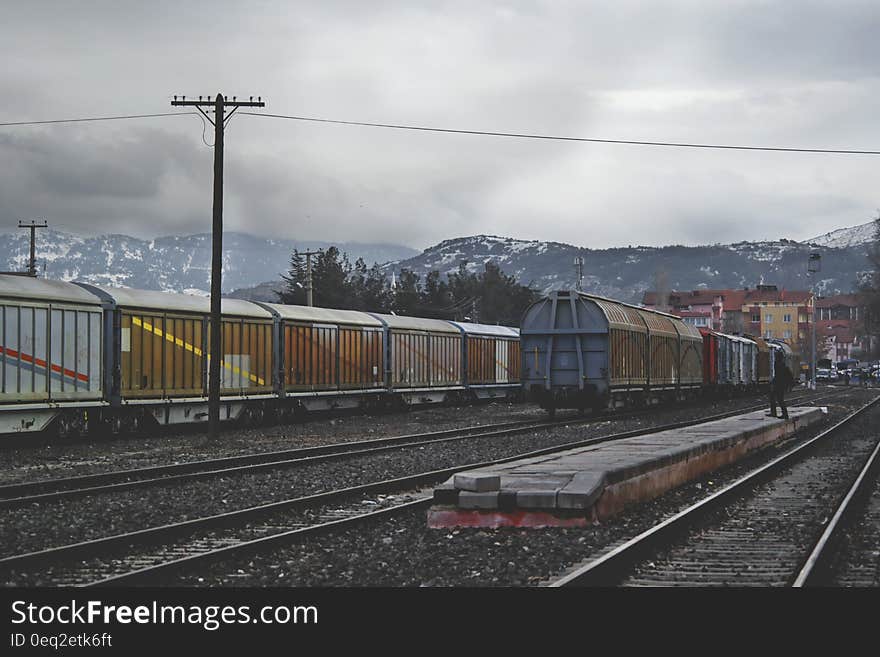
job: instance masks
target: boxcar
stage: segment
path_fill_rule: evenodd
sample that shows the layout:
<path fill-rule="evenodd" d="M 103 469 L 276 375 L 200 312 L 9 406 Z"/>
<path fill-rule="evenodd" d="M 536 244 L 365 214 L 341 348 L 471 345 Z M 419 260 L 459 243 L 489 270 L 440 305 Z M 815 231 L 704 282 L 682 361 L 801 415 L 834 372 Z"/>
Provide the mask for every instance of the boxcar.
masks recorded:
<path fill-rule="evenodd" d="M 709 391 L 718 386 L 719 347 L 720 337 L 718 333 L 709 329 L 699 329 L 703 340 L 703 385 Z"/>
<path fill-rule="evenodd" d="M 464 370 L 464 382 L 470 394 L 478 398 L 492 398 L 502 395 L 516 395 L 520 386 L 520 349 L 518 329 L 501 326 L 486 325 L 452 321 L 451 324 L 460 330 L 464 338 L 463 350 Z"/>
<path fill-rule="evenodd" d="M 746 336 L 751 338 L 756 344 L 755 370 L 755 379 L 757 386 L 763 388 L 768 386 L 772 378 L 772 372 L 773 360 L 771 350 L 767 342 L 763 338 L 754 336 Z"/>
<path fill-rule="evenodd" d="M 741 351 L 740 384 L 744 389 L 753 388 L 757 382 L 756 364 L 757 358 L 757 346 L 755 342 L 748 338 L 740 336 L 735 336 L 741 345 Z"/>
<path fill-rule="evenodd" d="M 278 378 L 280 396 L 297 400 L 294 407 L 309 410 L 358 406 L 384 391 L 384 373 L 383 324 L 377 319 L 363 312 L 281 304 L 259 303 L 276 317 L 279 340 L 277 357 L 280 364 Z"/>
<path fill-rule="evenodd" d="M 384 328 L 386 355 L 386 387 L 405 403 L 441 401 L 453 397 L 451 393 L 464 391 L 462 366 L 463 338 L 460 330 L 448 321 L 369 313 L 381 322 Z"/>
<path fill-rule="evenodd" d="M 102 405 L 103 389 L 102 354 L 103 345 L 102 312 L 99 299 L 74 284 L 22 276 L 0 275 L 0 353 L 2 357 L 0 432 L 40 431 L 58 417 L 60 433 L 65 434 L 85 430 L 89 419 L 88 411 L 81 409 Z"/>
<path fill-rule="evenodd" d="M 162 425 L 205 420 L 210 355 L 209 340 L 210 301 L 207 297 L 123 288 L 96 286 L 79 283 L 104 301 L 106 333 L 113 336 L 109 343 L 112 353 L 104 360 L 113 384 L 109 391 L 109 399 L 114 406 L 150 406 L 149 411 Z M 221 377 L 221 394 L 227 399 L 221 412 L 221 419 L 237 418 L 245 406 L 238 401 L 248 397 L 274 396 L 273 373 L 273 319 L 270 312 L 250 302 L 223 298 L 221 334 L 223 356 L 220 363 Z M 136 412 L 116 419 L 137 423 L 141 418 Z"/>
<path fill-rule="evenodd" d="M 680 397 L 695 391 L 701 386 L 703 347 L 699 331 L 684 324 L 680 318 L 579 292 L 557 290 L 530 306 L 524 314 L 521 330 L 523 361 L 523 382 L 527 395 L 551 411 L 557 407 L 600 408 L 610 404 L 653 403 L 664 397 Z"/>

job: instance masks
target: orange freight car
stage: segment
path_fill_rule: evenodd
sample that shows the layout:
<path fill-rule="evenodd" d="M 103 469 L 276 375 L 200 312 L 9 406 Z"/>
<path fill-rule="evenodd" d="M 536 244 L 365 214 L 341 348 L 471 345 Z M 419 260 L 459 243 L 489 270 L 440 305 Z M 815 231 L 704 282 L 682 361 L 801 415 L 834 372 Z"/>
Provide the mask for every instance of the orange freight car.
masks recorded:
<path fill-rule="evenodd" d="M 380 321 L 363 312 L 327 309 L 314 307 L 260 303 L 280 319 L 280 358 L 283 390 L 289 392 L 351 390 L 382 388 L 384 381 L 382 339 L 383 328 Z"/>
<path fill-rule="evenodd" d="M 445 390 L 462 387 L 463 382 L 462 363 L 462 333 L 448 321 L 369 313 L 383 323 L 388 351 L 388 384 L 392 391 L 399 390 L 406 402 L 440 400 L 446 398 Z M 411 396 L 408 391 L 420 393 Z"/>
<path fill-rule="evenodd" d="M 103 299 L 115 311 L 118 333 L 114 337 L 120 351 L 119 394 L 122 399 L 139 398 L 180 398 L 206 395 L 209 358 L 209 327 L 210 305 L 208 298 L 146 290 L 83 285 Z M 222 302 L 221 340 L 223 355 L 221 361 L 221 395 L 271 394 L 273 388 L 272 365 L 273 342 L 271 313 L 249 302 L 225 298 Z"/>

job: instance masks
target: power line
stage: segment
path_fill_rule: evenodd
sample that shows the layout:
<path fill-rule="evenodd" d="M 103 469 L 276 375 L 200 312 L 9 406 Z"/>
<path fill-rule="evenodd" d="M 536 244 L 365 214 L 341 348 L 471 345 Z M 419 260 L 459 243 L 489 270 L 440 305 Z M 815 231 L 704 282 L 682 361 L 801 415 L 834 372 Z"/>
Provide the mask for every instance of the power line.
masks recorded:
<path fill-rule="evenodd" d="M 503 137 L 530 139 L 631 145 L 689 148 L 758 151 L 792 152 L 836 154 L 880 155 L 880 151 L 868 150 L 833 149 L 774 147 L 672 142 L 573 137 L 524 133 L 515 133 L 443 128 L 397 124 L 376 123 L 327 119 L 311 117 L 271 114 L 260 114 L 249 112 L 241 112 L 248 115 L 293 120 L 391 129 Z"/>
<path fill-rule="evenodd" d="M 191 114 L 196 114 L 196 112 L 174 112 L 170 113 L 163 113 L 132 115 L 109 116 L 103 117 L 92 117 L 35 121 L 28 121 L 0 123 L 0 127 L 19 126 L 36 125 L 66 123 L 104 121 L 150 118 L 172 116 L 179 116 Z"/>
<path fill-rule="evenodd" d="M 290 115 L 270 114 L 260 114 L 252 112 L 239 112 L 246 115 L 292 120 L 402 130 L 528 139 L 645 146 L 731 150 L 860 155 L 880 155 L 880 151 L 874 150 L 806 148 L 788 147 L 747 146 L 719 144 L 591 138 L 539 134 L 443 128 L 436 127 L 339 120 Z M 189 115 L 196 112 L 181 112 L 77 118 L 35 121 L 5 122 L 0 123 L 0 127 L 6 127 L 136 119 Z"/>

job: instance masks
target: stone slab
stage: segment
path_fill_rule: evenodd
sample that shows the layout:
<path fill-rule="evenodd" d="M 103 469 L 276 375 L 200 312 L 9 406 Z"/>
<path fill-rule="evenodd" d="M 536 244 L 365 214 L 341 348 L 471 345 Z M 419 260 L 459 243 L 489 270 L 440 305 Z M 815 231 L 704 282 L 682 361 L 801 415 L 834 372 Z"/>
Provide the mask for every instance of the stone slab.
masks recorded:
<path fill-rule="evenodd" d="M 592 507 L 603 491 L 606 483 L 605 473 L 598 471 L 593 472 L 583 472 L 575 475 L 569 483 L 557 493 L 557 507 L 561 509 L 588 509 Z"/>
<path fill-rule="evenodd" d="M 455 487 L 463 491 L 479 492 L 496 491 L 500 489 L 500 478 L 497 474 L 478 471 L 472 471 L 454 475 L 454 483 Z"/>
<path fill-rule="evenodd" d="M 789 408 L 790 419 L 769 418 L 761 411 L 676 430 L 671 430 L 530 458 L 457 474 L 435 490 L 435 505 L 461 510 L 467 517 L 466 526 L 542 526 L 549 518 L 558 517 L 562 523 L 570 523 L 572 513 L 594 518 L 616 512 L 626 504 L 654 497 L 674 486 L 733 461 L 752 450 L 779 439 L 822 417 L 822 409 L 810 407 Z M 442 518 L 458 523 L 464 516 L 454 513 L 432 514 L 434 526 L 444 526 Z M 490 514 L 495 520 L 478 519 L 473 514 Z M 522 514 L 532 514 L 531 519 L 524 522 Z M 503 515 L 509 520 L 498 520 Z"/>
<path fill-rule="evenodd" d="M 560 489 L 548 489 L 546 490 L 535 489 L 531 490 L 518 490 L 516 494 L 516 501 L 517 507 L 524 509 L 554 509 L 557 505 L 557 494 Z"/>
<path fill-rule="evenodd" d="M 499 491 L 477 492 L 465 491 L 459 491 L 457 503 L 458 507 L 466 509 L 496 509 L 499 505 Z"/>

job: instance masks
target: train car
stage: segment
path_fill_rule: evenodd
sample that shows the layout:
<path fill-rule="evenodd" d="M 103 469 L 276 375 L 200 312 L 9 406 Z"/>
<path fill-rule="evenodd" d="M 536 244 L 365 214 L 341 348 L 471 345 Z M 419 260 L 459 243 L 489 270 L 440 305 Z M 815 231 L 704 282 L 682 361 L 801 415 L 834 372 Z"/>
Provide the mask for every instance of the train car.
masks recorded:
<path fill-rule="evenodd" d="M 102 309 L 98 298 L 72 283 L 11 275 L 0 275 L 0 351 L 3 355 L 0 397 L 0 433 L 17 433 L 44 430 L 53 422 L 62 436 L 87 431 L 90 420 L 95 418 L 100 407 L 104 405 L 104 378 L 102 366 L 103 340 Z"/>
<path fill-rule="evenodd" d="M 523 384 L 528 397 L 550 411 L 560 407 L 589 408 L 599 409 L 612 405 L 655 403 L 664 398 L 680 398 L 699 389 L 702 379 L 703 342 L 698 330 L 684 324 L 680 318 L 580 292 L 562 290 L 553 292 L 530 306 L 525 312 L 520 331 L 523 360 Z"/>
<path fill-rule="evenodd" d="M 752 389 L 756 386 L 757 380 L 756 366 L 757 346 L 753 340 L 743 336 L 733 336 L 739 344 L 740 357 L 739 376 L 738 384 L 741 389 L 746 390 Z"/>
<path fill-rule="evenodd" d="M 772 351 L 766 340 L 762 338 L 754 336 L 746 336 L 751 338 L 756 343 L 756 370 L 755 377 L 758 387 L 762 389 L 768 387 L 773 376 L 773 364 Z"/>
<path fill-rule="evenodd" d="M 799 382 L 802 369 L 802 362 L 799 353 L 795 352 L 789 344 L 779 339 L 771 339 L 767 341 L 773 349 L 781 350 L 786 364 L 794 379 L 794 385 Z"/>
<path fill-rule="evenodd" d="M 207 297 L 56 281 L 0 274 L 0 350 L 4 356 L 0 400 L 0 433 L 39 431 L 54 423 L 62 436 L 98 429 L 120 432 L 150 425 L 194 423 L 208 420 L 210 301 Z M 221 358 L 221 420 L 260 421 L 264 416 L 356 406 L 382 407 L 392 401 L 408 404 L 518 395 L 521 365 L 518 329 L 438 320 L 222 299 Z"/>
<path fill-rule="evenodd" d="M 385 390 L 385 378 L 383 325 L 381 321 L 364 312 L 267 303 L 258 303 L 276 317 L 278 341 L 278 367 L 279 396 L 293 403 L 285 404 L 285 411 L 307 410 L 312 411 L 374 405 Z"/>
<path fill-rule="evenodd" d="M 450 321 L 463 335 L 463 365 L 465 387 L 472 397 L 479 399 L 496 398 L 500 396 L 515 397 L 520 389 L 520 351 L 519 330 L 508 327 Z"/>
<path fill-rule="evenodd" d="M 452 400 L 464 393 L 463 376 L 463 333 L 448 321 L 401 316 L 368 313 L 382 323 L 384 330 L 386 354 L 385 361 L 386 366 L 385 379 L 386 388 L 396 399 L 407 405 L 418 403 L 433 403 Z"/>
<path fill-rule="evenodd" d="M 680 389 L 698 389 L 702 387 L 703 381 L 703 339 L 699 329 L 693 325 L 683 322 L 676 322 L 674 325 L 680 336 L 679 383 Z"/>
<path fill-rule="evenodd" d="M 704 377 L 703 384 L 708 394 L 728 394 L 753 389 L 758 385 L 759 351 L 758 343 L 746 336 L 731 335 L 712 330 L 702 329 L 701 334 L 703 339 L 704 365 Z"/>
<path fill-rule="evenodd" d="M 206 420 L 210 352 L 209 337 L 210 302 L 207 297 L 77 283 L 101 300 L 105 314 L 105 332 L 109 336 L 105 367 L 109 379 L 108 398 L 112 406 L 127 409 L 113 416 L 114 429 L 136 428 L 150 417 L 160 424 L 179 424 Z M 239 419 L 247 405 L 249 414 L 260 416 L 264 411 L 263 406 L 243 403 L 249 399 L 267 399 L 275 396 L 273 366 L 274 339 L 272 313 L 248 301 L 222 299 L 221 352 L 221 419 Z"/>
<path fill-rule="evenodd" d="M 718 386 L 719 372 L 719 362 L 720 358 L 719 353 L 721 339 L 718 333 L 709 329 L 700 329 L 700 333 L 703 340 L 703 386 L 708 391 Z"/>

